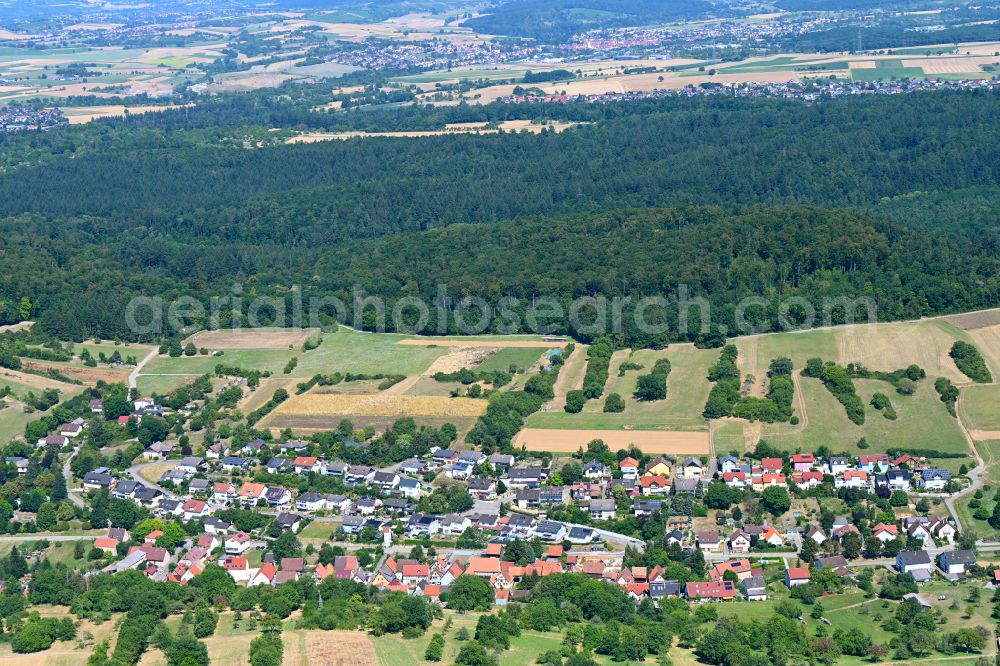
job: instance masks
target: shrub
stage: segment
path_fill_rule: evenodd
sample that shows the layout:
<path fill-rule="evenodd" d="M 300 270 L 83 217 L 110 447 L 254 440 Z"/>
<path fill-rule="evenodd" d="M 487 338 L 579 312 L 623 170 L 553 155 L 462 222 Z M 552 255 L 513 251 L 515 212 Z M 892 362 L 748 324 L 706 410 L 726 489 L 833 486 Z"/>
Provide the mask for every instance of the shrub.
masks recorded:
<path fill-rule="evenodd" d="M 587 396 L 583 390 L 570 390 L 567 394 L 564 410 L 569 413 L 580 413 L 587 401 Z"/>
<path fill-rule="evenodd" d="M 984 360 L 979 351 L 975 346 L 963 341 L 956 341 L 951 348 L 950 355 L 961 372 L 977 383 L 989 383 L 993 380 Z"/>
<path fill-rule="evenodd" d="M 603 411 L 607 413 L 616 413 L 623 412 L 625 408 L 624 400 L 619 393 L 611 393 L 606 398 Z"/>

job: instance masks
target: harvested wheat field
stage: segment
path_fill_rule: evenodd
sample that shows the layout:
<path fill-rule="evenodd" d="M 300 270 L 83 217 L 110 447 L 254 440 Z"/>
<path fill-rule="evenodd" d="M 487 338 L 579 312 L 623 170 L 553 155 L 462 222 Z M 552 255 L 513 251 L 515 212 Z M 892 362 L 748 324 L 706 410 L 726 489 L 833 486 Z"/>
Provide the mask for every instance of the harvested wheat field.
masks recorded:
<path fill-rule="evenodd" d="M 366 416 L 412 417 L 475 417 L 481 415 L 489 403 L 485 400 L 466 398 L 452 398 L 432 396 L 394 395 L 378 394 L 306 394 L 294 397 L 279 406 L 273 414 L 280 415 L 303 415 L 354 414 Z"/>
<path fill-rule="evenodd" d="M 994 379 L 1000 376 L 1000 324 L 996 325 L 986 326 L 967 331 L 968 333 L 982 354 L 994 375 Z"/>
<path fill-rule="evenodd" d="M 474 368 L 487 360 L 498 351 L 500 347 L 470 346 L 450 348 L 447 353 L 434 361 L 423 374 L 431 376 L 439 372 L 446 373 L 456 372 L 465 368 Z"/>
<path fill-rule="evenodd" d="M 304 431 L 318 431 L 331 429 L 344 419 L 349 419 L 361 427 L 371 426 L 378 431 L 385 430 L 400 418 L 412 418 L 422 425 L 439 427 L 445 423 L 451 423 L 461 430 L 471 427 L 477 417 L 484 412 L 488 404 L 486 400 L 395 393 L 391 389 L 377 394 L 341 393 L 309 393 L 289 399 L 263 420 L 261 426 L 277 430 L 288 428 Z"/>
<path fill-rule="evenodd" d="M 227 330 L 201 331 L 189 337 L 187 341 L 192 343 L 199 348 L 231 350 L 242 349 L 271 349 L 276 350 L 287 349 L 291 346 L 300 347 L 311 337 L 318 332 L 318 329 L 287 330 L 255 329 L 251 330 Z"/>
<path fill-rule="evenodd" d="M 527 340 L 508 339 L 486 340 L 474 340 L 459 338 L 428 338 L 424 339 L 414 338 L 401 339 L 397 344 L 407 345 L 453 347 L 488 347 L 503 348 L 512 347 L 535 348 L 545 348 L 550 349 L 564 345 L 569 341 L 546 341 L 533 339 Z"/>
<path fill-rule="evenodd" d="M 555 453 L 573 453 L 594 439 L 601 439 L 613 450 L 627 448 L 634 444 L 646 454 L 689 454 L 696 455 L 710 453 L 710 437 L 708 431 L 639 431 L 617 430 L 564 430 L 527 428 L 520 431 L 514 439 L 515 446 L 522 446 L 531 451 L 547 451 Z"/>
<path fill-rule="evenodd" d="M 292 666 L 379 666 L 373 643 L 368 635 L 359 631 L 314 631 L 309 631 L 289 633 L 285 635 L 285 663 Z"/>
<path fill-rule="evenodd" d="M 924 321 L 852 325 L 835 328 L 838 360 L 842 363 L 859 362 L 871 369 L 882 370 L 894 370 L 915 363 L 932 376 L 944 376 L 954 381 L 963 381 L 964 379 L 947 354 L 957 338 L 958 332 L 944 321 Z"/>
<path fill-rule="evenodd" d="M 983 71 L 982 66 L 997 62 L 998 58 L 987 56 L 977 57 L 946 57 L 914 59 L 901 61 L 904 67 L 913 67 L 922 68 L 926 75 L 971 73 L 980 75 Z"/>
<path fill-rule="evenodd" d="M 61 109 L 71 124 L 85 124 L 97 119 L 116 117 L 123 117 L 127 110 L 129 115 L 142 114 L 166 110 L 179 107 L 171 106 L 139 106 L 110 105 L 106 106 L 76 107 L 65 107 Z"/>
<path fill-rule="evenodd" d="M 72 379 L 88 384 L 95 384 L 99 381 L 104 381 L 110 383 L 122 382 L 127 379 L 129 372 L 125 370 L 98 367 L 94 368 L 73 366 L 59 363 L 24 359 L 22 363 L 24 369 L 42 372 L 53 370 Z"/>

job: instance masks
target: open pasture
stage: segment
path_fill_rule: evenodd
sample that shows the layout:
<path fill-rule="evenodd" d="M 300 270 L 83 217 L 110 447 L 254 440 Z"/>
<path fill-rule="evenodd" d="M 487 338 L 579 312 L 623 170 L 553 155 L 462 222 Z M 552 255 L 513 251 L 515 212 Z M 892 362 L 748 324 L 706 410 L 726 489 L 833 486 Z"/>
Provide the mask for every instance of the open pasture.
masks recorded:
<path fill-rule="evenodd" d="M 809 358 L 818 357 L 835 361 L 837 353 L 836 334 L 831 330 L 813 330 L 810 331 L 779 333 L 738 338 L 733 341 L 739 351 L 738 364 L 742 373 L 752 374 L 759 379 L 766 373 L 770 363 L 775 357 L 790 357 L 797 369 L 803 367 Z"/>
<path fill-rule="evenodd" d="M 512 337 L 501 336 L 465 337 L 448 337 L 404 338 L 397 341 L 401 345 L 426 346 L 457 347 L 538 348 L 550 349 L 556 347 L 564 346 L 565 342 L 546 341 L 538 337 Z"/>
<path fill-rule="evenodd" d="M 708 455 L 711 449 L 708 431 L 681 431 L 615 430 L 583 429 L 579 430 L 527 428 L 520 431 L 514 440 L 514 445 L 518 447 L 524 446 L 528 451 L 547 451 L 555 453 L 573 453 L 594 439 L 602 439 L 613 450 L 627 448 L 634 444 L 647 454 L 696 455 Z"/>
<path fill-rule="evenodd" d="M 823 329 L 749 336 L 732 340 L 741 353 L 737 363 L 743 373 L 752 374 L 760 380 L 766 373 L 771 361 L 781 355 L 791 358 L 796 368 L 802 369 L 809 358 L 817 357 L 845 365 L 852 362 L 860 363 L 870 369 L 888 371 L 903 368 L 915 363 L 933 377 L 944 376 L 956 382 L 967 381 L 947 355 L 952 345 L 958 339 L 969 340 L 968 335 L 943 319 L 928 319 L 916 321 L 849 325 Z M 1000 335 L 995 346 L 1000 350 Z"/>
<path fill-rule="evenodd" d="M 1000 385 L 974 385 L 961 388 L 960 413 L 968 427 L 973 431 L 1000 431 Z"/>
<path fill-rule="evenodd" d="M 475 369 L 484 371 L 499 370 L 507 371 L 512 366 L 527 370 L 538 366 L 545 352 L 535 348 L 500 348 L 486 360 L 478 365 Z"/>
<path fill-rule="evenodd" d="M 565 380 L 574 382 L 566 388 L 580 388 L 583 379 L 585 350 L 578 347 L 561 372 L 556 387 L 556 399 L 546 404 L 542 410 L 530 416 L 526 424 L 529 428 L 581 430 L 622 430 L 707 432 L 707 424 L 701 414 L 711 386 L 706 377 L 709 366 L 718 358 L 719 350 L 700 350 L 689 344 L 678 344 L 663 350 L 650 350 L 620 351 L 613 356 L 605 389 L 601 398 L 587 402 L 582 412 L 574 414 L 563 411 L 564 399 L 560 401 L 560 384 Z M 658 358 L 669 358 L 672 368 L 667 381 L 668 391 L 666 400 L 647 402 L 637 401 L 633 396 L 638 375 L 649 373 Z M 603 408 L 606 397 L 611 392 L 618 392 L 625 401 L 625 411 L 616 413 L 604 413 Z M 620 378 L 617 370 L 626 359 L 644 366 L 642 370 L 629 370 Z M 577 355 L 580 368 L 574 366 L 574 359 Z"/>
<path fill-rule="evenodd" d="M 966 331 L 972 342 L 977 346 L 988 365 L 994 377 L 1000 377 L 1000 324 L 995 324 Z"/>
<path fill-rule="evenodd" d="M 918 448 L 960 453 L 968 452 L 968 444 L 956 419 L 949 414 L 933 388 L 933 377 L 918 382 L 917 392 L 912 396 L 897 394 L 890 384 L 876 380 L 854 380 L 858 394 L 865 406 L 866 420 L 863 425 L 856 425 L 848 419 L 844 409 L 820 381 L 812 378 L 800 378 L 796 384 L 797 392 L 801 391 L 804 414 L 795 409 L 801 420 L 798 425 L 783 424 L 763 424 L 762 438 L 783 449 L 810 451 L 823 443 L 835 451 L 853 454 L 883 452 L 891 448 Z M 875 392 L 886 393 L 898 415 L 897 421 L 890 421 L 868 404 Z M 863 436 L 871 448 L 863 451 L 856 446 Z"/>

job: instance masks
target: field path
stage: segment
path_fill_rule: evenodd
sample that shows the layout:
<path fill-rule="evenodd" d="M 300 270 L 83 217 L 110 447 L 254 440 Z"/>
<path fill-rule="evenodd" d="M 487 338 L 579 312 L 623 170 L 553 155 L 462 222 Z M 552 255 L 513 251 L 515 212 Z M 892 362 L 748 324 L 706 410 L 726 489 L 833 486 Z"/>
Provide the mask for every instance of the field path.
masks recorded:
<path fill-rule="evenodd" d="M 969 447 L 970 451 L 976 462 L 976 466 L 969 470 L 966 476 L 970 479 L 970 485 L 960 492 L 945 497 L 944 502 L 950 514 L 961 532 L 964 528 L 954 505 L 957 500 L 982 488 L 984 484 L 984 476 L 986 469 L 986 463 L 975 444 L 975 438 L 966 425 L 964 417 L 963 396 L 960 390 L 956 405 L 957 421 Z"/>
<path fill-rule="evenodd" d="M 587 345 L 577 344 L 573 352 L 560 370 L 559 375 L 553 387 L 554 397 L 543 409 L 547 411 L 557 411 L 562 410 L 566 403 L 566 394 L 571 390 L 578 390 L 582 388 L 587 362 Z"/>
<path fill-rule="evenodd" d="M 381 392 L 382 395 L 401 395 L 405 393 L 417 383 L 422 377 L 429 376 L 425 372 L 424 374 L 412 375 L 388 388 Z"/>
<path fill-rule="evenodd" d="M 130 373 L 128 377 L 128 385 L 130 389 L 136 389 L 138 377 L 143 367 L 154 358 L 158 355 L 158 349 L 154 348 L 140 361 Z"/>

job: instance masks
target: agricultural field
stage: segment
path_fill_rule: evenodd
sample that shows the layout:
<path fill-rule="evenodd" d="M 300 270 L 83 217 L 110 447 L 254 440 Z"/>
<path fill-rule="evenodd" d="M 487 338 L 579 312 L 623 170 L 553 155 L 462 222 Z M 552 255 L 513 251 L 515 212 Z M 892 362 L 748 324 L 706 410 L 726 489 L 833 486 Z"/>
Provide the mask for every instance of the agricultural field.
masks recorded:
<path fill-rule="evenodd" d="M 172 358 L 162 355 L 152 360 L 143 370 L 140 379 L 145 375 L 170 374 L 196 375 L 213 372 L 216 365 L 220 364 L 281 374 L 283 368 L 293 356 L 300 360 L 290 377 L 308 378 L 318 373 L 331 374 L 335 372 L 406 374 L 420 374 L 436 359 L 448 350 L 437 344 L 409 345 L 396 344 L 406 336 L 364 333 L 341 327 L 337 332 L 324 334 L 319 348 L 304 352 L 299 346 L 292 350 L 285 348 L 248 348 L 244 346 L 234 349 L 224 349 L 221 356 L 201 355 Z"/>
<path fill-rule="evenodd" d="M 641 73 L 626 73 L 622 62 L 600 60 L 574 62 L 572 69 L 582 71 L 582 77 L 529 84 L 544 94 L 591 95 L 673 89 L 710 83 L 720 84 L 751 83 L 781 83 L 833 76 L 843 80 L 861 82 L 898 80 L 904 78 L 978 79 L 988 76 L 987 67 L 1000 63 L 995 44 L 973 43 L 938 47 L 930 46 L 898 51 L 892 54 L 879 54 L 849 57 L 841 54 L 792 53 L 753 57 L 740 61 L 721 63 L 716 61 L 679 58 L 664 60 L 638 60 L 627 63 L 629 68 L 655 68 Z M 482 67 L 426 72 L 394 79 L 396 85 L 415 85 L 424 90 L 423 99 L 431 103 L 450 104 L 454 99 L 446 94 L 443 100 L 436 97 L 438 86 L 455 84 L 463 80 L 486 81 L 487 85 L 467 91 L 460 97 L 471 103 L 487 103 L 513 94 L 515 86 L 524 86 L 520 79 L 529 68 L 534 72 L 565 68 L 565 64 L 509 63 L 487 68 Z"/>
<path fill-rule="evenodd" d="M 633 445 L 648 454 L 685 455 L 706 455 L 710 453 L 711 442 L 708 431 L 668 431 L 646 430 L 556 429 L 530 428 L 521 429 L 513 441 L 516 447 L 523 447 L 530 451 L 546 451 L 556 453 L 574 453 L 593 439 L 602 439 L 612 450 L 623 449 Z"/>
<path fill-rule="evenodd" d="M 960 412 L 965 422 L 972 431 L 1000 431 L 1000 385 L 974 385 L 961 388 Z"/>
<path fill-rule="evenodd" d="M 292 428 L 296 430 L 331 430 L 343 419 L 349 419 L 359 426 L 373 425 L 377 428 L 387 427 L 400 418 L 410 417 L 423 424 L 440 426 L 448 421 L 460 427 L 467 427 L 486 410 L 487 401 L 469 398 L 452 398 L 436 396 L 419 396 L 381 393 L 377 394 L 323 394 L 311 392 L 290 398 L 262 421 L 260 426 L 275 429 Z"/>
<path fill-rule="evenodd" d="M 727 419 L 713 422 L 710 428 L 712 450 L 720 455 L 732 451 L 743 452 L 746 446 L 746 442 L 744 434 L 744 422 L 740 420 Z"/>

